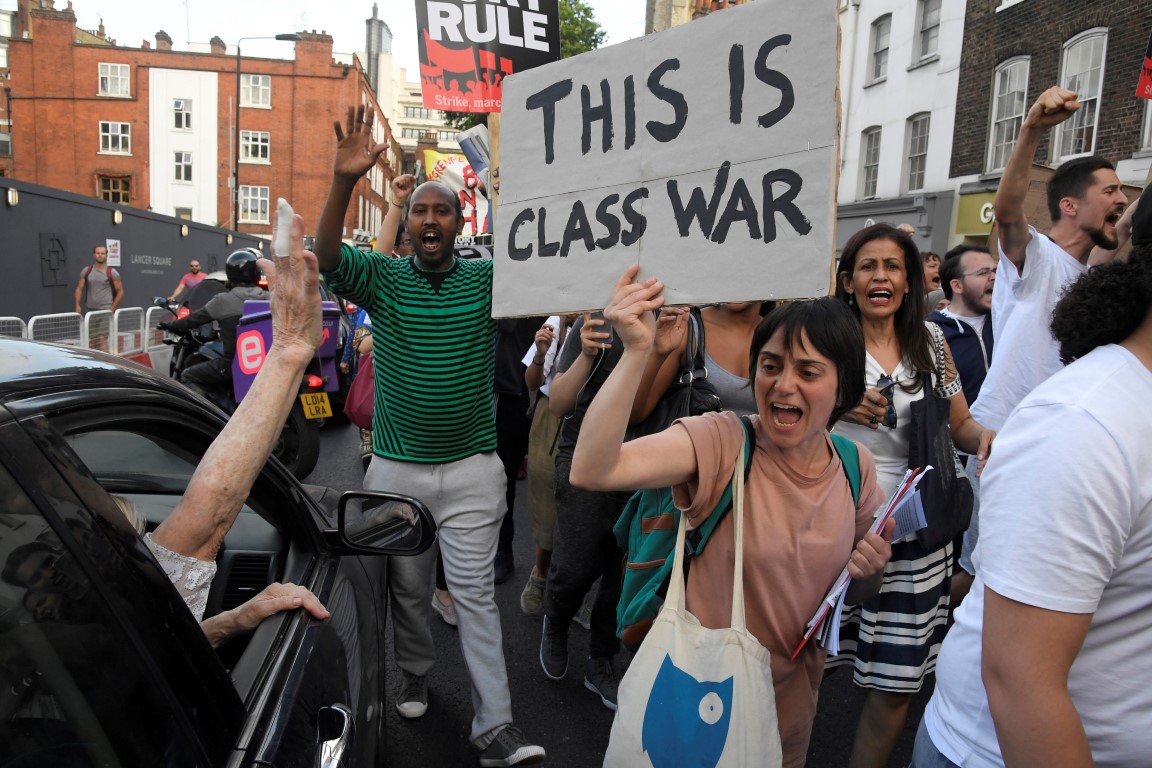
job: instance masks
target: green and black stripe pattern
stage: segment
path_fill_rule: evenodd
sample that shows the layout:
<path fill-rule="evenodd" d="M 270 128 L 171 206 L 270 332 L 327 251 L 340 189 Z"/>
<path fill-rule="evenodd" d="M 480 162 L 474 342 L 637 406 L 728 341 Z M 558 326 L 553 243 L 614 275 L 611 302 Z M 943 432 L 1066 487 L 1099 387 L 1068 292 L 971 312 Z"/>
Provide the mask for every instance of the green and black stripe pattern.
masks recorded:
<path fill-rule="evenodd" d="M 437 293 L 410 258 L 393 259 L 377 253 L 363 253 L 344 244 L 338 269 L 324 274 L 332 288 L 367 311 L 372 323 L 376 382 L 373 422 L 373 450 L 376 455 L 397 460 L 430 463 L 450 462 L 495 449 L 494 386 L 495 321 L 491 320 L 492 261 L 458 259 Z"/>

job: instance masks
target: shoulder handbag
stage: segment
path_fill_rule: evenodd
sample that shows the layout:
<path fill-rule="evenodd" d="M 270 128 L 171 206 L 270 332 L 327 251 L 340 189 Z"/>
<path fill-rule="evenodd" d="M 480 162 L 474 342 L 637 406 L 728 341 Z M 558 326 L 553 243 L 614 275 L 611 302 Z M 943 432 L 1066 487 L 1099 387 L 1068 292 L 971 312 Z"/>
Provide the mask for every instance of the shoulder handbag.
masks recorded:
<path fill-rule="evenodd" d="M 950 401 L 940 396 L 932 384 L 931 375 L 924 374 L 923 379 L 924 397 L 911 403 L 911 423 L 908 467 L 916 469 L 931 465 L 934 469 L 920 481 L 919 491 L 927 525 L 916 534 L 920 542 L 928 550 L 938 549 L 967 529 L 971 519 L 974 501 L 972 488 L 957 458 L 950 431 Z M 932 334 L 938 378 L 942 386 L 946 373 L 942 334 L 938 330 Z"/>
<path fill-rule="evenodd" d="M 368 352 L 360 357 L 357 372 L 349 389 L 344 406 L 344 412 L 352 423 L 361 429 L 371 430 L 374 407 L 374 360 L 372 352 Z"/>
<path fill-rule="evenodd" d="M 722 410 L 722 403 L 714 387 L 708 380 L 708 370 L 704 360 L 705 350 L 705 336 L 702 318 L 698 309 L 693 307 L 689 317 L 685 352 L 677 378 L 672 382 L 651 413 L 642 421 L 626 430 L 626 440 L 660 432 L 672 425 L 677 419 Z"/>
<path fill-rule="evenodd" d="M 617 710 L 604 763 L 605 768 L 630 768 L 643 765 L 663 766 L 780 767 L 782 755 L 769 653 L 746 628 L 743 588 L 744 449 L 739 451 L 733 475 L 735 550 L 731 628 L 706 629 L 686 610 L 684 569 L 686 521 L 681 515 L 667 599 L 619 686 Z"/>

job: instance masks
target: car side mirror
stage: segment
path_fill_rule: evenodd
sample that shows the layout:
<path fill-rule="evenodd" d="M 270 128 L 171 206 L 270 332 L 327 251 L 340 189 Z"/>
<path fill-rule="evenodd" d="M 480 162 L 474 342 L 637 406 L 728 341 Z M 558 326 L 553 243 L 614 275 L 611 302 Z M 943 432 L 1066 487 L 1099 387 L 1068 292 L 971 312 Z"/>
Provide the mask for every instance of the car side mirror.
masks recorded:
<path fill-rule="evenodd" d="M 341 543 L 350 550 L 362 554 L 407 556 L 424 553 L 436 540 L 436 524 L 426 506 L 420 500 L 394 493 L 369 491 L 349 491 L 341 496 L 338 509 L 338 535 Z"/>

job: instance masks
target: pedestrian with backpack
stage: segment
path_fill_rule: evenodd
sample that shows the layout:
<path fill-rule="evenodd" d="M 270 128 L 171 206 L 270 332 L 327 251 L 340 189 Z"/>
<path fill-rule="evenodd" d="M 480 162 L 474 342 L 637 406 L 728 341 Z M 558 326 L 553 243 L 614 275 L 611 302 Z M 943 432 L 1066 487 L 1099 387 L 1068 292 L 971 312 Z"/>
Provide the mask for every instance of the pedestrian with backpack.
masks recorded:
<path fill-rule="evenodd" d="M 852 581 L 846 599 L 858 602 L 876 591 L 890 551 L 891 522 L 882 535 L 867 532 L 882 499 L 871 454 L 859 448 L 859 501 L 855 503 L 848 473 L 828 435 L 828 427 L 863 397 L 864 341 L 858 324 L 844 306 L 830 298 L 786 304 L 765 317 L 753 336 L 749 358 L 758 413 L 749 419 L 755 444 L 739 514 L 724 514 L 705 546 L 693 555 L 686 585 L 686 609 L 703 628 L 722 629 L 733 625 L 742 580 L 743 623 L 769 659 L 779 742 L 785 767 L 804 765 L 826 653 L 810 642 L 798 650 L 808 622 L 847 562 Z M 682 419 L 663 431 L 624 443 L 625 425 L 655 338 L 657 320 L 651 312 L 663 304 L 662 283 L 654 279 L 634 283 L 638 268 L 633 265 L 618 282 L 606 314 L 623 349 L 621 358 L 586 414 L 572 464 L 571 481 L 578 486 L 602 491 L 671 487 L 675 504 L 691 529 L 704 525 L 720 504 L 744 450 L 746 432 L 739 416 L 727 411 Z M 725 723 L 730 740 L 740 714 L 730 691 L 746 682 L 736 675 L 726 680 L 667 683 L 674 686 L 701 686 L 700 708 L 675 722 Z M 683 750 L 706 749 L 711 740 L 683 741 L 675 728 L 650 732 Z M 648 719 L 658 705 L 654 686 L 645 711 L 645 750 L 661 750 L 662 745 L 648 740 Z M 648 637 L 623 682 L 618 720 L 638 714 L 625 711 L 623 691 L 653 635 Z M 683 322 L 687 315 L 663 314 L 660 323 Z M 745 565 L 738 575 L 734 566 L 738 553 Z M 742 544 L 738 552 L 735 543 L 738 529 Z"/>
<path fill-rule="evenodd" d="M 88 312 L 97 311 L 115 312 L 123 298 L 123 288 L 119 272 L 107 263 L 108 251 L 105 245 L 96 245 L 93 250 L 93 263 L 83 269 L 74 293 L 74 312 L 81 313 L 83 304 Z M 110 318 L 105 315 L 100 315 L 92 321 L 89 331 L 89 346 L 94 349 L 107 350 L 107 338 Z"/>

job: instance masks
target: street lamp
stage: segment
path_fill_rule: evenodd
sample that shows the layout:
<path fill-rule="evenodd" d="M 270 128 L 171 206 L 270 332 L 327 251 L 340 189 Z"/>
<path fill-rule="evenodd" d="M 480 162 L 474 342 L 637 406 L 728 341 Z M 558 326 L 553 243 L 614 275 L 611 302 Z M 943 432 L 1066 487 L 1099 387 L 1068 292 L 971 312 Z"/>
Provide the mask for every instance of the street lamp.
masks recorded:
<path fill-rule="evenodd" d="M 246 40 L 263 40 L 298 41 L 302 38 L 296 33 L 284 33 L 273 36 L 242 37 L 237 40 L 236 51 L 236 109 L 234 123 L 234 155 L 233 194 L 234 198 L 232 228 L 238 230 L 239 225 L 240 201 L 239 170 L 241 152 L 240 145 L 240 109 L 241 87 L 241 50 L 240 43 Z"/>

